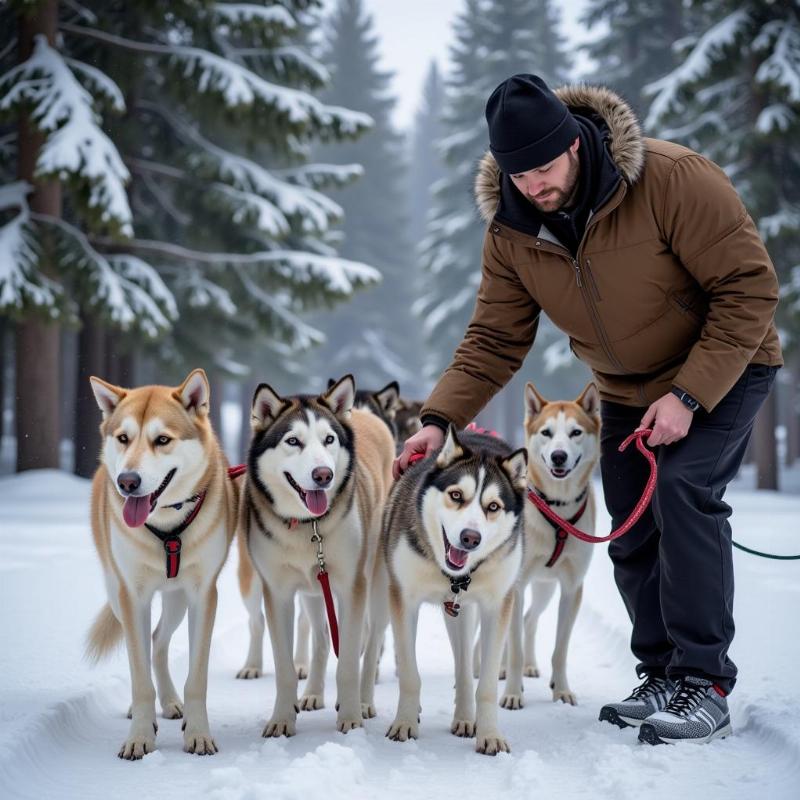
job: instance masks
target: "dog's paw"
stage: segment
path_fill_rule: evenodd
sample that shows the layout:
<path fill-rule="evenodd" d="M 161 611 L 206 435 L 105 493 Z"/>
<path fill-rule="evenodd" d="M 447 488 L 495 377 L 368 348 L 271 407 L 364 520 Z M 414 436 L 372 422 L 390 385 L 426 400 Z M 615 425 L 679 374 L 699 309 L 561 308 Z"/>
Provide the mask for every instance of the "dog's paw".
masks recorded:
<path fill-rule="evenodd" d="M 296 735 L 296 721 L 293 719 L 281 719 L 272 717 L 266 724 L 262 732 L 262 737 L 267 738 L 275 738 L 283 736 L 290 737 Z"/>
<path fill-rule="evenodd" d="M 212 755 L 218 753 L 218 748 L 209 731 L 193 727 L 191 730 L 184 730 L 184 752 L 200 755 Z"/>
<path fill-rule="evenodd" d="M 374 703 L 366 703 L 362 702 L 361 705 L 362 719 L 370 719 L 376 717 L 377 713 Z"/>
<path fill-rule="evenodd" d="M 138 760 L 143 758 L 147 754 L 155 751 L 155 736 L 130 736 L 123 744 L 118 753 L 119 758 L 127 760 Z"/>
<path fill-rule="evenodd" d="M 456 736 L 463 738 L 473 738 L 475 735 L 475 723 L 471 720 L 454 719 L 451 724 L 451 733 Z"/>
<path fill-rule="evenodd" d="M 506 740 L 498 733 L 494 733 L 486 736 L 478 735 L 476 742 L 476 752 L 483 754 L 495 756 L 500 752 L 510 753 L 510 748 Z"/>
<path fill-rule="evenodd" d="M 577 700 L 575 694 L 568 689 L 558 689 L 551 687 L 553 690 L 553 702 L 557 702 L 560 701 L 565 704 L 569 704 L 573 706 L 577 705 Z"/>
<path fill-rule="evenodd" d="M 392 740 L 402 742 L 412 739 L 418 739 L 419 725 L 417 721 L 412 721 L 396 718 L 385 735 Z"/>
<path fill-rule="evenodd" d="M 522 694 L 504 694 L 499 703 L 502 708 L 509 710 L 518 710 L 524 707 L 523 697 Z"/>
<path fill-rule="evenodd" d="M 236 678 L 245 680 L 256 679 L 260 677 L 262 673 L 262 671 L 260 667 L 244 665 L 236 674 Z"/>
<path fill-rule="evenodd" d="M 296 665 L 297 679 L 302 680 L 307 679 L 309 670 L 307 665 L 303 664 L 299 664 L 301 665 Z"/>
<path fill-rule="evenodd" d="M 324 708 L 324 698 L 322 694 L 303 694 L 299 701 L 299 708 L 303 711 L 312 711 L 319 710 Z"/>
<path fill-rule="evenodd" d="M 523 673 L 525 677 L 537 678 L 540 677 L 540 671 L 536 665 L 526 665 L 524 668 Z"/>
<path fill-rule="evenodd" d="M 183 716 L 183 705 L 181 701 L 177 699 L 167 701 L 162 704 L 162 711 L 164 719 L 181 719 Z"/>
<path fill-rule="evenodd" d="M 360 704 L 358 715 L 346 713 L 339 713 L 337 719 L 337 730 L 342 733 L 345 734 L 352 730 L 363 727 L 363 722 L 361 714 Z"/>

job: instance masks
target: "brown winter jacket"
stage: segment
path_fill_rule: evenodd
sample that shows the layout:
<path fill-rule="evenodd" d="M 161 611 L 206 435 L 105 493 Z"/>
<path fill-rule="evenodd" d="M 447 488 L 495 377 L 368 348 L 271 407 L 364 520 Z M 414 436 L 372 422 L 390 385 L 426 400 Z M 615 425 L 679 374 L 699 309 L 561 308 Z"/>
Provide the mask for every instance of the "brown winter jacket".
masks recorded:
<path fill-rule="evenodd" d="M 570 338 L 571 351 L 593 370 L 602 398 L 627 405 L 647 406 L 675 386 L 689 393 L 709 412 L 725 396 L 749 363 L 782 365 L 781 350 L 773 319 L 779 297 L 776 273 L 754 224 L 725 174 L 717 165 L 681 145 L 642 137 L 634 112 L 621 98 L 605 88 L 576 86 L 557 91 L 571 109 L 598 112 L 610 129 L 609 151 L 623 179 L 607 201 L 590 218 L 575 258 L 543 227 L 525 232 L 495 218 L 501 191 L 500 172 L 491 154 L 484 155 L 475 184 L 477 204 L 488 227 L 484 240 L 481 281 L 472 318 L 451 363 L 426 402 L 421 415 L 462 426 L 469 422 L 518 370 L 534 339 L 541 310 Z"/>

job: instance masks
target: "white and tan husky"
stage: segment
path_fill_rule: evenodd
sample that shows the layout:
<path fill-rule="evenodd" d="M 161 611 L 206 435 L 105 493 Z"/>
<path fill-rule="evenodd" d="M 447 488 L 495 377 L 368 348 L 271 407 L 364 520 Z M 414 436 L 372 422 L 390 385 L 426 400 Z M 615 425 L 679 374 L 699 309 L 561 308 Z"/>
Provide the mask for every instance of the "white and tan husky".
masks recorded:
<path fill-rule="evenodd" d="M 325 564 L 338 611 L 340 646 L 336 676 L 338 699 L 337 729 L 343 733 L 362 725 L 362 717 L 375 716 L 371 696 L 360 696 L 359 667 L 366 610 L 371 595 L 386 594 L 385 581 L 374 581 L 375 572 L 382 576 L 378 554 L 381 515 L 391 481 L 394 441 L 388 427 L 374 414 L 353 408 L 356 386 L 348 374 L 320 396 L 281 397 L 265 384 L 259 386 L 254 396 L 251 423 L 253 431 L 240 507 L 238 543 L 246 547 L 257 574 L 241 587 L 254 626 L 262 625 L 258 603 L 263 594 L 275 665 L 277 690 L 274 710 L 263 731 L 263 737 L 295 735 L 298 709 L 315 710 L 324 706 L 324 675 L 329 652 L 328 630 L 318 574 L 317 547 L 311 540 L 315 529 L 322 538 Z M 311 622 L 313 651 L 305 692 L 297 703 L 298 678 L 292 654 L 295 600 L 298 593 Z M 260 636 L 253 636 L 248 663 L 260 661 Z M 246 577 L 247 563 L 240 562 L 240 580 Z"/>
<path fill-rule="evenodd" d="M 102 414 L 101 434 L 103 442 L 101 460 L 92 485 L 91 513 L 93 538 L 104 572 L 108 600 L 88 634 L 87 655 L 95 661 L 109 652 L 124 635 L 130 667 L 132 688 L 130 733 L 118 753 L 121 758 L 138 759 L 155 749 L 156 720 L 155 709 L 156 692 L 151 678 L 151 602 L 155 591 L 162 591 L 162 615 L 152 638 L 152 660 L 161 707 L 166 718 L 184 718 L 184 750 L 201 755 L 218 752 L 209 728 L 206 703 L 209 651 L 217 601 L 216 582 L 234 532 L 238 497 L 232 481 L 227 477 L 227 464 L 208 420 L 209 387 L 204 371 L 195 369 L 179 387 L 149 386 L 126 390 L 93 377 L 90 382 Z M 168 671 L 169 640 L 189 607 L 190 664 L 182 702 Z"/>
<path fill-rule="evenodd" d="M 523 704 L 523 675 L 539 677 L 539 669 L 535 656 L 535 640 L 538 620 L 559 585 L 560 593 L 555 647 L 552 657 L 552 677 L 550 685 L 554 699 L 575 705 L 576 698 L 567 680 L 567 656 L 570 637 L 582 597 L 583 581 L 591 559 L 593 545 L 562 532 L 560 544 L 556 529 L 539 511 L 530 499 L 525 502 L 525 559 L 519 579 L 509 635 L 505 691 L 500 704 L 507 709 L 520 709 Z M 525 388 L 525 435 L 528 454 L 528 487 L 537 493 L 563 518 L 585 533 L 594 534 L 596 511 L 591 479 L 599 454 L 600 424 L 598 391 L 591 382 L 575 401 L 547 402 L 529 382 Z M 532 586 L 532 602 L 523 619 L 522 610 L 525 588 Z"/>

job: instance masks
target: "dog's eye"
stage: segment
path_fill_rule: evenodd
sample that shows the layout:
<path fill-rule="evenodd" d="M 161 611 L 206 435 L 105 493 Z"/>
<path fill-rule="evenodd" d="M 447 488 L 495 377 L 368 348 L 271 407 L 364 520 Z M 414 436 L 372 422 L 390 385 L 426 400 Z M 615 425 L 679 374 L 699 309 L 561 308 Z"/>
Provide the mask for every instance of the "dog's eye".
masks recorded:
<path fill-rule="evenodd" d="M 165 435 L 159 435 L 155 441 L 156 446 L 163 446 L 169 444 L 172 440 L 171 438 Z"/>
<path fill-rule="evenodd" d="M 487 507 L 487 512 L 490 513 L 494 513 L 500 510 L 500 505 L 496 502 L 491 502 Z"/>
<path fill-rule="evenodd" d="M 582 435 L 583 431 L 582 431 L 578 429 L 571 431 L 569 435 L 571 439 L 572 438 L 576 438 Z"/>
<path fill-rule="evenodd" d="M 124 445 L 128 443 L 129 441 L 128 436 L 125 434 L 120 434 L 117 438 L 120 443 Z"/>
<path fill-rule="evenodd" d="M 292 446 L 300 446 L 300 442 L 298 438 L 293 436 L 292 437 L 287 438 L 286 443 Z"/>
<path fill-rule="evenodd" d="M 455 490 L 449 492 L 449 495 L 452 500 L 459 503 L 463 501 L 463 496 L 462 492 Z"/>
<path fill-rule="evenodd" d="M 542 435 L 548 438 L 552 438 L 553 434 L 552 433 L 549 429 L 543 429 L 540 431 L 541 435 Z"/>
<path fill-rule="evenodd" d="M 330 434 L 325 438 L 324 443 L 326 445 L 330 445 L 334 443 L 336 438 L 332 435 Z"/>

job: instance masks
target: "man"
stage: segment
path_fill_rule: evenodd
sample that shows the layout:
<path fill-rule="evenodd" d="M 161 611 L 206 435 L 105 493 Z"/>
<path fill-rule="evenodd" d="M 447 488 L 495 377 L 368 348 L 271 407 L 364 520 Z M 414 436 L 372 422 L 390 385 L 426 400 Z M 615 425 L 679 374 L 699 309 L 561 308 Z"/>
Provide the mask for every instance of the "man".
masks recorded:
<path fill-rule="evenodd" d="M 422 409 L 423 429 L 408 440 L 394 467 L 398 476 L 414 453 L 429 453 L 441 445 L 447 422 L 463 427 L 510 380 L 532 345 L 542 310 L 569 336 L 573 353 L 592 368 L 602 396 L 601 470 L 606 501 L 615 528 L 625 520 L 641 495 L 648 474 L 637 457 L 616 452 L 619 442 L 636 428 L 653 427 L 647 443 L 655 448 L 660 473 L 652 505 L 634 528 L 609 546 L 617 585 L 633 622 L 632 645 L 642 683 L 624 701 L 604 706 L 599 717 L 623 727 L 640 724 L 639 739 L 650 742 L 707 741 L 731 731 L 726 696 L 734 686 L 737 670 L 727 654 L 733 635 L 733 573 L 729 508 L 722 497 L 741 462 L 757 410 L 767 395 L 783 357 L 773 320 L 779 290 L 773 265 L 736 191 L 718 166 L 678 144 L 642 137 L 637 120 L 625 102 L 605 88 L 567 87 L 554 94 L 537 75 L 514 75 L 494 90 L 486 106 L 491 151 L 483 157 L 476 182 L 477 203 L 488 226 L 484 242 L 481 281 L 473 317 L 452 361 Z"/>

